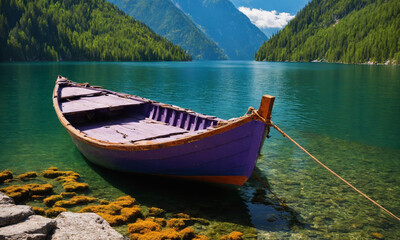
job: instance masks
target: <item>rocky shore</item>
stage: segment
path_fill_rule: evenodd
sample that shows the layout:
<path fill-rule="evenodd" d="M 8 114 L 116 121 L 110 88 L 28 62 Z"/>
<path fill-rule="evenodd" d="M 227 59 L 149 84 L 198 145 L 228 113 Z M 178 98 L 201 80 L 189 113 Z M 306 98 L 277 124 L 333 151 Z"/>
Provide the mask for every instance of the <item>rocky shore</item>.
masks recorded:
<path fill-rule="evenodd" d="M 35 215 L 34 211 L 30 206 L 22 205 L 15 205 L 13 199 L 0 192 L 0 239 L 14 240 L 27 239 L 37 240 L 48 239 L 54 240 L 75 239 L 115 239 L 117 240 L 126 238 L 116 231 L 101 217 L 94 213 L 80 213 L 64 212 L 60 214 L 54 219 L 47 218 L 39 215 Z"/>

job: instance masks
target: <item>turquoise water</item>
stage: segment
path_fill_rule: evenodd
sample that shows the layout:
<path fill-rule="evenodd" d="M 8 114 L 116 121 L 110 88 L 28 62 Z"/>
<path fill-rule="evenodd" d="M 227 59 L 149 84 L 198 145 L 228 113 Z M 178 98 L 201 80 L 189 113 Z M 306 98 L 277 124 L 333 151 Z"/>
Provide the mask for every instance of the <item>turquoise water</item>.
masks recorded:
<path fill-rule="evenodd" d="M 91 195 L 111 200 L 129 193 L 144 207 L 154 206 L 163 208 L 170 212 L 185 212 L 208 219 L 212 224 L 200 227 L 195 231 L 201 231 L 213 238 L 237 230 L 244 232 L 247 239 L 309 239 L 374 239 L 372 233 L 380 233 L 387 239 L 400 239 L 400 223 L 357 194 L 330 174 L 275 131 L 271 130 L 271 137 L 264 146 L 256 170 L 279 197 L 285 199 L 289 209 L 280 208 L 278 201 L 269 193 L 262 192 L 260 183 L 253 179 L 240 188 L 198 184 L 115 173 L 88 163 L 76 149 L 54 113 L 51 96 L 57 75 L 63 75 L 74 81 L 87 82 L 113 90 L 137 95 L 227 119 L 243 115 L 251 105 L 257 109 L 263 93 L 277 96 L 273 112 L 273 121 L 328 166 L 395 214 L 400 214 L 400 66 L 373 66 L 312 63 L 267 63 L 232 61 L 212 62 L 156 63 L 38 63 L 0 64 L 0 170 L 9 169 L 18 174 L 28 171 L 41 171 L 53 165 L 63 170 L 76 170 L 91 187 Z"/>

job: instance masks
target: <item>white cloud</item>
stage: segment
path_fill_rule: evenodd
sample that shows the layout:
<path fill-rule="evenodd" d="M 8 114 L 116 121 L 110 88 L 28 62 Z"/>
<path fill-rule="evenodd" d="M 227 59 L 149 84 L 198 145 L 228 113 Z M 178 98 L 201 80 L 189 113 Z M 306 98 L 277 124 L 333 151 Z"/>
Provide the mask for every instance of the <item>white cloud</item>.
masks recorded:
<path fill-rule="evenodd" d="M 245 7 L 240 7 L 237 9 L 247 16 L 254 25 L 261 29 L 272 28 L 283 28 L 289 21 L 295 17 L 296 16 L 293 16 L 288 13 L 283 12 L 279 13 L 275 10 L 271 11 L 267 11 L 262 9 L 258 9 L 252 8 L 252 9 Z"/>

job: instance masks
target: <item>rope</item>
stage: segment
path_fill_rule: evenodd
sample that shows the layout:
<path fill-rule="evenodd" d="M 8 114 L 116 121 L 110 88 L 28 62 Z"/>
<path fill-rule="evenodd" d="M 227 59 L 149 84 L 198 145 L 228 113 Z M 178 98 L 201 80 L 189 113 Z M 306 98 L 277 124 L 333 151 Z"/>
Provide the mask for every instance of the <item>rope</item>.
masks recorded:
<path fill-rule="evenodd" d="M 261 177 L 254 171 L 253 174 L 257 181 L 258 181 L 272 194 L 273 194 L 274 197 L 280 202 L 280 206 L 285 207 L 283 208 L 288 208 L 288 207 L 284 200 L 280 199 L 270 188 L 266 182 L 265 184 L 265 180 L 264 182 Z"/>
<path fill-rule="evenodd" d="M 249 111 L 252 110 L 267 126 L 271 126 L 277 130 L 279 132 L 285 137 L 287 138 L 308 155 L 319 164 L 327 170 L 332 174 L 338 178 L 343 182 L 349 186 L 354 190 L 371 202 L 399 221 L 400 221 L 400 218 L 395 215 L 375 201 L 368 196 L 366 194 L 359 190 L 332 170 L 324 164 L 311 154 L 298 143 L 294 140 L 288 135 L 279 128 L 279 127 L 272 123 L 272 121 L 268 121 L 258 114 L 258 113 L 254 108 L 250 109 L 249 107 Z"/>

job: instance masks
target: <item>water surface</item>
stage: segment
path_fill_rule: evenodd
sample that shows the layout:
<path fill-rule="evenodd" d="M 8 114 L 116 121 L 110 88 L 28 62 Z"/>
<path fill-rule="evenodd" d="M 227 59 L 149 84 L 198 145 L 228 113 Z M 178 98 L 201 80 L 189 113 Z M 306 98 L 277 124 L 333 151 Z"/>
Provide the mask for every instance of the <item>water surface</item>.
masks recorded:
<path fill-rule="evenodd" d="M 280 208 L 279 203 L 270 193 L 262 194 L 262 184 L 253 179 L 240 188 L 198 184 L 115 173 L 88 163 L 75 147 L 53 111 L 51 95 L 57 75 L 63 75 L 74 81 L 87 82 L 113 90 L 137 95 L 227 119 L 243 115 L 250 106 L 258 108 L 262 94 L 276 95 L 272 121 L 298 141 L 312 153 L 335 171 L 395 214 L 400 216 L 400 108 L 400 68 L 395 66 L 371 66 L 312 63 L 276 63 L 229 61 L 206 62 L 164 63 L 34 63 L 0 64 L 0 170 L 9 169 L 18 174 L 28 171 L 41 171 L 51 166 L 79 172 L 90 186 L 92 195 L 111 200 L 129 193 L 144 207 L 158 206 L 170 212 L 186 212 L 212 221 L 211 226 L 197 229 L 215 238 L 235 230 L 243 231 L 248 239 L 316 238 L 321 239 L 373 239 L 372 233 L 382 233 L 386 239 L 400 239 L 400 223 L 357 194 L 330 174 L 275 131 L 271 130 L 271 137 L 264 146 L 256 170 L 264 181 L 268 181 L 274 192 L 288 203 L 289 209 Z"/>

